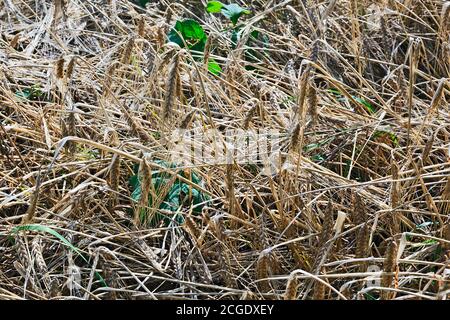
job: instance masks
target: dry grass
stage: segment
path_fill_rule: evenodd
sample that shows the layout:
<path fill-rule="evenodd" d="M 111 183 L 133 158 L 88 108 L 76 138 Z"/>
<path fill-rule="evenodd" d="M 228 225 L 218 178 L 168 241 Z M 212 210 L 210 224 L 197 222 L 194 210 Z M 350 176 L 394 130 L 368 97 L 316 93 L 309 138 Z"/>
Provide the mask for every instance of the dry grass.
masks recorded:
<path fill-rule="evenodd" d="M 125 0 L 100 1 L 90 0 L 52 1 L 0 0 L 0 299 L 447 299 L 450 295 L 449 273 L 450 265 L 450 106 L 450 2 L 439 0 L 398 1 L 338 0 L 236 1 L 252 9 L 252 14 L 241 19 L 247 28 L 234 50 L 227 34 L 221 31 L 229 25 L 221 16 L 204 13 L 205 1 L 157 1 L 145 10 Z M 210 128 L 273 129 L 282 132 L 283 150 L 294 166 L 267 177 L 259 168 L 241 164 L 185 167 L 200 176 L 205 184 L 200 188 L 212 198 L 197 215 L 188 204 L 178 209 L 186 219 L 184 224 L 144 226 L 134 214 L 147 204 L 132 202 L 128 180 L 138 162 L 143 173 L 160 168 L 154 159 L 166 159 L 166 135 L 176 126 L 203 131 Z M 201 62 L 193 62 L 189 53 L 166 43 L 165 36 L 177 19 L 188 17 L 198 19 L 212 38 L 206 53 L 224 66 L 221 76 L 211 75 Z M 11 232 L 23 223 L 51 227 L 78 249 L 85 259 L 53 235 L 35 231 Z M 244 55 L 251 27 L 268 36 L 268 43 L 252 42 L 259 61 L 249 62 Z M 16 93 L 34 88 L 43 94 L 26 99 Z M 356 98 L 370 102 L 376 112 L 369 112 Z M 152 181 L 145 181 L 145 191 L 153 195 Z M 153 215 L 160 211 L 157 206 L 145 209 Z M 329 90 L 333 87 L 341 92 L 341 98 Z"/>

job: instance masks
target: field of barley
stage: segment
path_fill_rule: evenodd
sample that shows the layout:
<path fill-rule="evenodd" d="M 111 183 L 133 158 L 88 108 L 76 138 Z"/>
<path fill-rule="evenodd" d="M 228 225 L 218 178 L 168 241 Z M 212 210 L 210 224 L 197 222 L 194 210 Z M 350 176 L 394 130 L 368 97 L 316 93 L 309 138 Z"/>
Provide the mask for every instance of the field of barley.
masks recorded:
<path fill-rule="evenodd" d="M 0 299 L 65 300 L 145 299 L 264 300 L 447 300 L 450 295 L 450 0 L 235 0 L 211 1 L 89 0 L 0 0 Z"/>

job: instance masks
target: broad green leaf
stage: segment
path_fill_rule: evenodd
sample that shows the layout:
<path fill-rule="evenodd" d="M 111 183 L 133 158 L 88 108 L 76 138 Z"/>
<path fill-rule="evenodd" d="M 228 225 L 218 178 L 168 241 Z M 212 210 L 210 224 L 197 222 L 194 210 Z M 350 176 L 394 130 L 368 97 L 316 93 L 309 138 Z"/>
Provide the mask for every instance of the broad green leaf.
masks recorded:
<path fill-rule="evenodd" d="M 20 91 L 20 90 L 15 92 L 16 96 L 17 96 L 24 99 L 32 100 L 36 100 L 43 96 L 45 94 L 39 89 L 40 88 L 36 85 L 33 86 L 25 89 Z"/>
<path fill-rule="evenodd" d="M 220 12 L 226 17 L 234 24 L 232 25 L 236 25 L 239 18 L 244 14 L 250 14 L 251 12 L 250 10 L 243 8 L 237 4 L 233 3 L 234 4 L 224 4 L 218 1 L 209 1 L 207 4 L 206 11 L 212 13 L 216 13 Z"/>
<path fill-rule="evenodd" d="M 229 19 L 230 19 L 234 26 L 236 24 L 238 20 L 242 15 L 243 14 L 249 14 L 252 12 L 249 10 L 241 7 L 237 4 L 231 4 L 227 5 L 224 5 L 222 9 L 222 13 Z"/>
<path fill-rule="evenodd" d="M 202 27 L 197 21 L 188 19 L 189 20 L 185 20 L 177 25 L 181 26 L 181 27 L 179 31 L 182 31 L 182 35 L 189 39 L 201 40 L 205 38 L 206 38 L 206 36 Z"/>
<path fill-rule="evenodd" d="M 185 45 L 184 41 L 183 40 L 183 32 L 181 31 L 182 27 L 181 22 L 179 21 L 177 21 L 174 28 L 171 29 L 168 35 L 168 41 L 171 42 L 178 44 L 180 47 L 184 47 Z"/>
<path fill-rule="evenodd" d="M 269 43 L 269 37 L 265 34 L 261 32 L 258 30 L 253 30 L 250 35 L 250 39 L 248 40 L 254 40 L 252 41 L 258 40 L 262 42 L 264 46 L 267 46 Z"/>
<path fill-rule="evenodd" d="M 260 34 L 261 33 L 257 30 L 253 30 L 250 34 L 251 37 L 255 39 L 259 39 L 258 38 Z"/>
<path fill-rule="evenodd" d="M 177 43 L 180 47 L 184 47 L 186 43 L 190 50 L 194 50 L 203 51 L 205 43 L 206 43 L 207 37 L 201 25 L 196 21 L 191 19 L 187 19 L 182 21 L 177 21 L 174 28 L 172 28 L 168 35 L 168 40 L 171 42 Z"/>
<path fill-rule="evenodd" d="M 31 95 L 31 91 L 28 89 L 27 89 L 20 91 L 16 91 L 16 96 L 21 98 L 28 99 Z"/>
<path fill-rule="evenodd" d="M 208 71 L 212 73 L 212 74 L 219 75 L 222 70 L 220 66 L 215 60 L 211 59 L 210 59 L 208 63 Z"/>
<path fill-rule="evenodd" d="M 197 213 L 201 212 L 204 202 L 210 198 L 207 196 L 178 179 L 176 179 L 171 186 L 163 202 L 159 205 L 159 209 L 163 209 L 173 212 L 175 221 L 181 224 L 184 222 L 184 218 L 178 213 L 180 206 L 185 205 L 193 205 L 193 211 Z M 164 188 L 173 176 L 167 172 L 154 171 L 152 174 L 152 182 L 157 195 L 163 192 Z M 129 180 L 132 191 L 131 197 L 135 202 L 139 202 L 142 196 L 141 183 L 141 177 L 138 176 L 138 166 L 135 166 L 134 170 L 135 174 Z M 140 213 L 140 218 L 143 223 L 147 223 L 152 226 L 158 225 L 161 220 L 164 220 L 166 227 L 170 222 L 170 217 L 158 213 L 149 221 L 146 210 L 144 208 Z M 198 185 L 201 185 L 201 180 L 195 173 L 191 173 L 191 177 L 187 177 L 183 171 L 179 171 L 178 174 Z M 154 162 L 166 168 L 176 168 L 175 164 L 159 160 Z M 149 193 L 148 198 L 148 207 L 153 207 L 155 201 Z M 189 199 L 186 200 L 184 195 L 192 195 Z M 191 203 L 186 203 L 187 200 Z"/>
<path fill-rule="evenodd" d="M 207 4 L 206 11 L 212 13 L 217 13 L 221 12 L 222 8 L 223 8 L 224 4 L 219 1 L 209 1 Z"/>
<path fill-rule="evenodd" d="M 240 38 L 240 33 L 238 28 L 234 28 L 232 31 L 231 36 L 231 40 L 232 48 L 235 49 Z"/>

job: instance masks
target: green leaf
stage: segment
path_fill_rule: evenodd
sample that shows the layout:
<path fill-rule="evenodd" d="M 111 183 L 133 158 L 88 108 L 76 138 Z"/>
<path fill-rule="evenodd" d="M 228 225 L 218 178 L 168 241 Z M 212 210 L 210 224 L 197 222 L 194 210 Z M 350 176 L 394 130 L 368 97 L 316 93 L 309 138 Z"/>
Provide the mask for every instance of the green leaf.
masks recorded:
<path fill-rule="evenodd" d="M 140 5 L 141 6 L 144 8 L 147 6 L 145 5 L 151 1 L 152 0 L 138 0 L 138 2 Z"/>
<path fill-rule="evenodd" d="M 230 19 L 234 26 L 236 24 L 238 20 L 242 15 L 243 14 L 249 14 L 252 12 L 249 10 L 241 7 L 237 4 L 231 4 L 227 5 L 223 5 L 222 12 L 222 14 L 229 19 Z"/>
<path fill-rule="evenodd" d="M 251 38 L 258 39 L 258 38 L 260 34 L 261 33 L 257 30 L 253 30 L 250 34 Z"/>
<path fill-rule="evenodd" d="M 29 89 L 25 89 L 21 91 L 16 91 L 16 96 L 24 99 L 28 99 L 31 95 L 31 91 Z"/>
<path fill-rule="evenodd" d="M 240 33 L 238 28 L 234 28 L 232 31 L 231 36 L 231 40 L 232 48 L 235 49 L 240 38 Z"/>
<path fill-rule="evenodd" d="M 196 213 L 200 213 L 205 201 L 209 199 L 209 196 L 202 193 L 177 178 L 170 187 L 168 192 L 162 203 L 160 204 L 159 209 L 171 211 L 176 214 L 172 218 L 180 224 L 184 222 L 184 218 L 178 213 L 180 206 L 185 205 L 194 205 L 193 211 Z M 162 193 L 172 177 L 170 173 L 166 172 L 154 171 L 152 174 L 152 183 L 157 196 Z M 131 197 L 135 202 L 139 202 L 142 196 L 141 183 L 141 177 L 138 176 L 138 166 L 135 166 L 134 170 L 135 174 L 129 180 L 132 191 Z M 157 213 L 155 215 L 151 221 L 148 220 L 147 213 L 144 208 L 139 214 L 142 222 L 154 226 L 158 225 L 161 220 L 164 220 L 166 226 L 168 226 L 170 222 L 170 217 Z M 198 185 L 201 185 L 201 179 L 193 172 L 190 177 L 187 177 L 183 171 L 179 171 L 178 174 Z M 173 168 L 177 166 L 173 163 L 170 163 L 156 159 L 155 163 L 167 168 Z M 148 206 L 152 208 L 154 201 L 150 193 L 148 196 Z M 186 201 L 184 195 L 192 195 Z M 191 203 L 190 204 L 185 202 L 187 201 Z"/>
<path fill-rule="evenodd" d="M 265 34 L 261 32 L 258 30 L 253 30 L 250 35 L 250 40 L 257 41 L 255 40 L 261 41 L 265 48 L 269 43 L 269 37 Z"/>
<path fill-rule="evenodd" d="M 421 224 L 416 225 L 416 228 L 421 229 L 426 228 L 426 227 L 431 225 L 434 223 L 430 221 L 426 221 L 428 222 L 425 222 Z"/>
<path fill-rule="evenodd" d="M 219 75 L 222 70 L 220 66 L 215 60 L 211 59 L 208 62 L 208 71 L 215 75 Z"/>
<path fill-rule="evenodd" d="M 418 244 L 419 245 L 430 246 L 438 243 L 438 241 L 433 239 L 428 239 Z"/>
<path fill-rule="evenodd" d="M 212 13 L 216 13 L 220 12 L 226 17 L 234 24 L 232 25 L 236 25 L 239 18 L 244 14 L 250 14 L 251 12 L 250 10 L 243 8 L 237 4 L 224 4 L 219 1 L 209 1 L 207 4 L 206 11 Z"/>
<path fill-rule="evenodd" d="M 364 106 L 369 113 L 375 113 L 375 108 L 368 102 L 365 99 L 354 96 L 352 96 L 353 99 Z M 343 95 L 339 90 L 332 88 L 333 89 L 328 89 L 328 93 L 329 92 L 337 96 L 338 97 L 338 101 L 342 101 Z"/>
<path fill-rule="evenodd" d="M 332 88 L 333 89 L 328 89 L 328 92 L 333 93 L 331 94 L 335 95 L 336 99 L 340 102 L 342 102 L 346 100 L 346 98 L 339 90 Z"/>
<path fill-rule="evenodd" d="M 201 25 L 197 21 L 190 19 L 186 19 L 182 21 L 177 21 L 174 28 L 172 28 L 168 35 L 169 42 L 173 42 L 177 44 L 181 47 L 185 47 L 185 43 L 187 44 L 188 48 L 192 50 L 203 51 L 206 43 L 207 37 Z"/>
<path fill-rule="evenodd" d="M 377 138 L 385 136 L 388 136 L 389 138 L 392 142 L 395 147 L 398 147 L 399 145 L 398 137 L 393 133 L 388 131 L 382 130 L 378 130 L 373 134 L 373 138 Z"/>
<path fill-rule="evenodd" d="M 332 138 L 328 138 L 318 142 L 319 143 L 312 143 L 307 145 L 303 147 L 304 152 L 309 152 L 314 150 L 325 145 L 331 141 L 332 141 Z"/>
<path fill-rule="evenodd" d="M 303 150 L 305 151 L 303 152 L 309 152 L 315 149 L 320 147 L 320 144 L 316 143 L 311 143 L 313 144 L 309 144 L 305 146 L 304 146 Z"/>
<path fill-rule="evenodd" d="M 202 40 L 202 39 L 206 38 L 206 36 L 202 27 L 198 22 L 194 20 L 189 19 L 187 20 L 182 21 L 184 22 L 177 24 L 182 27 L 181 28 L 182 34 L 184 36 L 188 39 Z"/>
<path fill-rule="evenodd" d="M 325 157 L 323 155 L 319 154 L 315 155 L 311 158 L 311 159 L 316 162 L 320 162 L 325 160 Z"/>
<path fill-rule="evenodd" d="M 342 95 L 340 91 L 336 89 L 328 89 L 328 92 L 332 93 L 336 95 Z"/>
<path fill-rule="evenodd" d="M 11 232 L 12 234 L 16 233 L 20 231 L 32 231 L 45 232 L 50 234 L 54 236 L 61 241 L 64 245 L 68 247 L 75 252 L 87 263 L 89 263 L 87 259 L 84 257 L 79 249 L 72 245 L 69 241 L 56 231 L 47 226 L 36 224 L 29 224 L 27 225 L 21 225 L 13 228 Z M 108 287 L 105 281 L 101 275 L 97 272 L 95 272 L 95 274 L 101 283 L 104 287 Z"/>
<path fill-rule="evenodd" d="M 177 21 L 174 28 L 171 29 L 168 35 L 168 41 L 171 42 L 178 44 L 180 47 L 184 47 L 185 45 L 184 41 L 183 40 L 184 36 L 183 35 L 183 27 L 182 22 L 178 21 Z"/>
<path fill-rule="evenodd" d="M 27 230 L 32 231 L 37 231 L 49 233 L 59 239 L 62 243 L 81 256 L 86 263 L 87 261 L 82 255 L 78 248 L 74 246 L 66 239 L 60 234 L 56 231 L 52 229 L 49 227 L 37 224 L 31 224 L 29 225 L 24 225 L 18 226 L 12 229 L 12 233 L 16 233 L 19 231 Z"/>
<path fill-rule="evenodd" d="M 221 12 L 222 8 L 223 8 L 224 4 L 219 1 L 209 1 L 207 4 L 206 11 L 212 13 L 217 13 Z"/>
<path fill-rule="evenodd" d="M 354 100 L 360 103 L 365 106 L 365 107 L 369 113 L 375 113 L 375 109 L 370 103 L 363 99 L 358 97 L 354 97 L 353 95 Z"/>
<path fill-rule="evenodd" d="M 37 100 L 45 94 L 40 90 L 38 85 L 33 85 L 33 86 L 20 91 L 20 90 L 15 92 L 16 96 L 24 99 L 33 100 Z"/>

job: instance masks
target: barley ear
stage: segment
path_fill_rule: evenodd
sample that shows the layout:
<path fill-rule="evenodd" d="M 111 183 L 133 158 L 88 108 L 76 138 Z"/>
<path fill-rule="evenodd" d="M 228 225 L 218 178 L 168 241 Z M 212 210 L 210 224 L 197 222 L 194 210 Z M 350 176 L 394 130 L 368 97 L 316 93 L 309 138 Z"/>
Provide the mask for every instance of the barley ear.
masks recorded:
<path fill-rule="evenodd" d="M 36 212 L 39 196 L 41 184 L 41 177 L 40 170 L 36 181 L 36 186 L 33 193 L 31 194 L 29 207 L 28 207 L 26 212 L 23 218 L 22 219 L 22 224 L 27 224 L 32 222 Z"/>
<path fill-rule="evenodd" d="M 74 69 L 76 64 L 76 57 L 72 57 L 72 58 L 69 62 L 68 66 L 67 67 L 66 73 L 65 75 L 67 80 L 70 80 L 73 74 Z"/>
<path fill-rule="evenodd" d="M 266 251 L 262 251 L 259 256 L 256 265 L 256 278 L 261 281 L 258 282 L 258 287 L 261 292 L 266 293 L 270 291 L 271 290 L 270 285 L 268 280 L 261 280 L 269 277 L 269 255 Z"/>
<path fill-rule="evenodd" d="M 394 277 L 392 273 L 396 272 L 397 264 L 396 258 L 397 256 L 397 243 L 394 241 L 392 241 L 388 244 L 386 252 L 383 267 L 383 272 L 381 282 L 381 286 L 387 288 L 392 288 L 392 284 Z M 381 300 L 389 300 L 393 298 L 393 295 L 391 291 L 383 290 L 380 295 Z"/>
<path fill-rule="evenodd" d="M 286 285 L 286 289 L 284 295 L 284 300 L 295 300 L 297 299 L 298 289 L 299 284 L 297 276 L 295 274 L 291 274 L 289 277 L 289 278 Z"/>
<path fill-rule="evenodd" d="M 168 120 L 173 110 L 174 103 L 176 98 L 176 94 L 178 90 L 177 86 L 179 79 L 179 72 L 180 52 L 177 52 L 174 56 L 172 60 L 170 68 L 167 82 L 166 87 L 165 97 L 164 101 L 162 118 L 164 122 Z"/>
<path fill-rule="evenodd" d="M 64 76 L 64 59 L 62 56 L 61 58 L 57 60 L 55 68 L 56 68 L 56 76 L 58 79 L 62 79 Z"/>
<path fill-rule="evenodd" d="M 313 300 L 323 300 L 325 299 L 326 289 L 326 285 L 323 283 L 319 281 L 315 280 L 313 292 Z M 324 272 L 323 267 L 321 271 L 322 274 Z"/>

